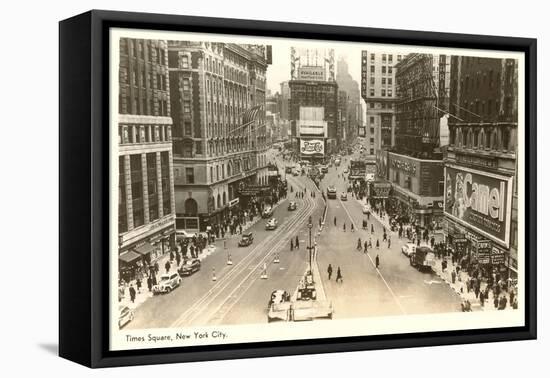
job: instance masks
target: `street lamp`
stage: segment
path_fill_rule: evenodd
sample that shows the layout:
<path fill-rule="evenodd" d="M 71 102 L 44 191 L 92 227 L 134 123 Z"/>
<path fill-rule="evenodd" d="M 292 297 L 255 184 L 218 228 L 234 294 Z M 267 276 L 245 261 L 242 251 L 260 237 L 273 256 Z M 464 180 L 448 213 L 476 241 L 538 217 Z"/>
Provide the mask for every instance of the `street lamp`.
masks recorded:
<path fill-rule="evenodd" d="M 313 277 L 312 268 L 312 248 L 313 250 L 312 243 L 312 228 L 313 226 L 312 221 L 312 217 L 310 214 L 308 222 L 309 236 L 309 244 L 308 248 L 309 254 L 309 270 L 312 277 Z"/>

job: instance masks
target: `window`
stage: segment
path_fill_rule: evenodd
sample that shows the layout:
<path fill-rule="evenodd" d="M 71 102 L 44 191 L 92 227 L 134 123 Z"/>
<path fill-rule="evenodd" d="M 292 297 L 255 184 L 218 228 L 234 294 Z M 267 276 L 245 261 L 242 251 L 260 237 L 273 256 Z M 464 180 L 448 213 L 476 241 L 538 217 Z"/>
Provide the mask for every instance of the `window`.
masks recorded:
<path fill-rule="evenodd" d="M 371 127 L 370 130 L 370 134 L 373 135 L 374 135 L 375 131 L 374 127 Z"/>
<path fill-rule="evenodd" d="M 386 56 L 387 58 L 386 54 L 382 54 L 382 62 L 385 63 L 386 63 Z"/>
<path fill-rule="evenodd" d="M 130 156 L 131 185 L 134 227 L 138 227 L 144 224 L 144 206 L 143 189 L 143 185 L 142 162 L 140 154 L 135 154 Z"/>
<path fill-rule="evenodd" d="M 370 79 L 370 84 L 373 85 L 375 84 L 375 79 L 376 78 L 372 77 Z"/>
<path fill-rule="evenodd" d="M 393 62 L 393 55 L 391 54 L 390 53 L 388 57 L 388 61 L 391 65 Z"/>
<path fill-rule="evenodd" d="M 370 155 L 374 155 L 374 148 L 370 148 L 370 153 L 369 151 Z"/>
<path fill-rule="evenodd" d="M 371 74 L 374 74 L 375 72 L 375 66 L 371 66 L 370 69 Z"/>
<path fill-rule="evenodd" d="M 186 182 L 189 184 L 194 184 L 194 168 L 192 167 L 187 167 L 185 170 L 186 178 Z"/>
<path fill-rule="evenodd" d="M 388 78 L 388 85 L 392 85 L 392 78 Z M 391 67 L 390 68 L 391 70 Z"/>
<path fill-rule="evenodd" d="M 382 85 L 386 85 L 386 78 L 382 78 Z"/>
<path fill-rule="evenodd" d="M 191 111 L 190 102 L 188 101 L 184 101 L 183 105 L 183 109 L 184 113 L 190 113 Z"/>
<path fill-rule="evenodd" d="M 393 67 L 388 67 L 388 73 L 391 74 L 393 73 Z"/>
<path fill-rule="evenodd" d="M 161 180 L 163 203 L 163 214 L 166 215 L 172 213 L 171 202 L 172 197 L 172 193 L 170 179 L 170 161 L 168 152 L 160 152 L 161 174 Z"/>
<path fill-rule="evenodd" d="M 200 154 L 204 153 L 202 151 L 202 145 L 200 141 L 196 141 L 195 144 L 195 150 L 196 154 Z"/>
<path fill-rule="evenodd" d="M 402 56 L 401 55 L 397 55 L 397 60 L 399 63 L 402 59 Z"/>
<path fill-rule="evenodd" d="M 157 178 L 157 166 L 156 153 L 146 153 L 147 169 L 147 186 L 148 190 L 149 212 L 149 220 L 151 221 L 155 220 L 159 218 L 158 188 Z"/>
<path fill-rule="evenodd" d="M 375 96 L 375 92 L 374 88 L 371 88 L 370 91 L 370 96 Z"/>
<path fill-rule="evenodd" d="M 189 91 L 190 89 L 190 84 L 189 79 L 183 79 L 183 83 L 182 87 L 183 91 Z"/>
<path fill-rule="evenodd" d="M 392 93 L 392 89 L 388 89 L 387 93 L 388 95 L 388 97 L 392 97 L 393 91 Z"/>
<path fill-rule="evenodd" d="M 180 64 L 180 68 L 184 69 L 188 69 L 189 67 L 189 57 L 186 55 L 182 55 L 181 57 Z"/>
<path fill-rule="evenodd" d="M 381 89 L 381 96 L 384 97 L 386 96 L 386 90 L 385 89 Z"/>
<path fill-rule="evenodd" d="M 370 56 L 371 63 L 374 63 L 375 59 L 375 54 L 373 53 L 371 53 Z"/>
<path fill-rule="evenodd" d="M 381 71 L 382 69 L 382 74 L 386 74 L 386 66 L 382 66 Z"/>
<path fill-rule="evenodd" d="M 124 156 L 119 156 L 119 208 L 118 217 L 119 221 L 118 226 L 118 234 L 128 231 L 127 212 L 126 186 L 125 167 Z"/>
<path fill-rule="evenodd" d="M 190 136 L 192 134 L 191 121 L 185 121 L 184 124 L 184 134 Z"/>
<path fill-rule="evenodd" d="M 374 124 L 375 120 L 374 122 L 374 117 L 372 116 L 370 116 L 370 124 Z"/>

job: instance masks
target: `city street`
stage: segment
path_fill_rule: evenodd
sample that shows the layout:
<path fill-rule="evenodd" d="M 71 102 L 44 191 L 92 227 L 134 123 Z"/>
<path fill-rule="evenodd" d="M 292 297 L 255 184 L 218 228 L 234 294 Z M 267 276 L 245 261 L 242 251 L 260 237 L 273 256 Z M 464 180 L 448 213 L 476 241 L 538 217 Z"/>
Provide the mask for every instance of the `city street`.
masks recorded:
<path fill-rule="evenodd" d="M 169 294 L 154 296 L 135 309 L 135 319 L 127 325 L 128 329 L 224 324 L 265 323 L 269 296 L 273 290 L 281 289 L 293 294 L 308 265 L 308 218 L 312 214 L 314 235 L 318 244 L 317 262 L 322 278 L 322 283 L 328 299 L 334 306 L 334 318 L 344 318 L 460 311 L 460 297 L 434 273 L 423 273 L 410 266 L 409 261 L 400 251 L 405 240 L 399 240 L 396 234 L 390 233 L 392 244 L 390 250 L 382 239 L 382 224 L 371 214 L 368 232 L 360 229 L 365 216 L 362 212 L 362 204 L 349 194 L 348 201 L 340 201 L 340 194 L 349 184 L 342 178 L 347 159 L 339 168 L 332 167 L 321 183 L 322 191 L 332 184 L 338 191 L 338 200 L 328 200 L 328 209 L 324 229 L 318 236 L 318 223 L 323 214 L 325 203 L 311 180 L 305 176 L 285 175 L 288 182 L 288 197 L 275 208 L 274 215 L 280 223 L 275 231 L 265 231 L 266 220 L 261 219 L 249 229 L 254 235 L 254 243 L 248 247 L 238 248 L 239 237 L 228 239 L 223 251 L 223 241 L 217 241 L 217 250 L 204 259 L 200 271 L 183 279 L 181 286 Z M 356 250 L 358 237 L 363 241 L 372 238 L 373 248 L 366 254 Z M 300 249 L 290 250 L 290 239 L 300 239 Z M 295 211 L 287 211 L 289 200 L 296 200 L 299 208 Z M 343 284 L 334 281 L 338 266 L 342 270 Z M 295 199 L 296 190 L 308 190 L 303 199 Z M 326 272 L 329 263 L 334 269 L 333 278 L 329 281 Z M 260 278 L 265 262 L 267 269 L 267 279 Z M 270 154 L 282 171 L 285 164 Z M 375 268 L 375 258 L 378 253 L 380 260 L 380 269 Z M 374 224 L 375 234 L 370 233 L 370 223 Z M 381 242 L 380 250 L 375 247 L 377 238 Z M 314 199 L 310 194 L 313 189 L 317 194 Z M 227 264 L 229 254 L 233 265 Z M 351 232 L 352 221 L 356 231 Z M 280 263 L 273 262 L 278 255 Z M 338 223 L 334 227 L 334 216 Z M 346 232 L 342 230 L 346 222 Z"/>
<path fill-rule="evenodd" d="M 319 240 L 318 262 L 327 295 L 333 302 L 336 318 L 448 312 L 460 311 L 461 298 L 449 286 L 433 273 L 423 273 L 410 266 L 408 258 L 401 253 L 401 248 L 406 239 L 399 239 L 396 233 L 387 232 L 391 239 L 391 248 L 387 249 L 387 243 L 383 241 L 383 226 L 372 214 L 368 223 L 368 232 L 361 229 L 363 220 L 368 216 L 362 213 L 362 204 L 348 193 L 348 201 L 340 201 L 340 193 L 347 189 L 348 181 L 342 178 L 345 167 L 349 161 L 349 156 L 340 167 L 332 167 L 320 185 L 323 190 L 332 185 L 338 190 L 338 199 L 328 200 L 327 225 Z M 340 266 L 343 277 L 343 283 L 336 283 L 333 276 L 329 282 L 326 271 L 329 263 L 335 271 Z M 371 237 L 373 248 L 366 254 L 356 249 L 358 237 L 363 242 Z M 380 260 L 380 269 L 375 269 L 375 258 L 378 253 Z M 374 224 L 375 233 L 371 235 L 370 224 Z M 380 240 L 380 250 L 375 247 L 377 238 Z M 355 231 L 351 232 L 350 228 L 353 221 Z M 337 226 L 334 226 L 334 216 L 337 220 Z M 342 230 L 345 221 L 347 231 Z"/>

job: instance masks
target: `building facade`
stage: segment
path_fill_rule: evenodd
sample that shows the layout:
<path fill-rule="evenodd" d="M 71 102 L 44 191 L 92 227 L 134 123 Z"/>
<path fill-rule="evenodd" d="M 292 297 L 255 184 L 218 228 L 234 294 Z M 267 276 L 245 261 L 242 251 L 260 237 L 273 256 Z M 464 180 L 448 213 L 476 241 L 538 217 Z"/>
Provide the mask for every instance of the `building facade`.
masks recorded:
<path fill-rule="evenodd" d="M 449 143 L 445 159 L 446 182 L 445 189 L 445 217 L 447 242 L 481 264 L 491 264 L 499 267 L 513 278 L 517 277 L 517 248 L 518 242 L 517 209 L 518 205 L 517 176 L 518 75 L 517 60 L 505 59 L 452 56 L 450 106 L 452 115 L 449 119 Z"/>
<path fill-rule="evenodd" d="M 168 78 L 168 51 L 166 41 L 120 38 L 118 137 L 118 186 L 119 192 L 118 225 L 121 278 L 130 279 L 143 264 L 150 263 L 169 250 L 174 241 L 175 207 L 172 146 L 172 123 L 170 101 L 170 86 Z"/>
<path fill-rule="evenodd" d="M 176 228 L 192 231 L 204 230 L 228 217 L 234 207 L 238 207 L 244 199 L 239 194 L 239 187 L 245 184 L 263 183 L 267 178 L 265 111 L 266 69 L 265 48 L 258 46 L 202 42 L 168 41 L 168 56 L 170 76 L 171 105 L 174 124 L 173 135 L 176 212 Z"/>
<path fill-rule="evenodd" d="M 280 83 L 281 90 L 279 99 L 280 103 L 279 105 L 280 113 L 280 118 L 283 120 L 287 120 L 287 122 L 290 118 L 290 114 L 289 110 L 290 104 L 290 90 L 289 83 L 290 82 L 287 81 Z"/>
<path fill-rule="evenodd" d="M 395 103 L 397 96 L 396 90 L 395 65 L 400 62 L 405 55 L 404 54 L 362 50 L 361 59 L 361 96 L 365 102 L 366 106 L 366 136 L 368 144 L 367 150 L 371 155 L 375 155 L 376 151 L 387 148 L 390 148 L 395 145 Z"/>
<path fill-rule="evenodd" d="M 362 126 L 362 110 L 360 102 L 360 95 L 359 84 L 354 80 L 349 72 L 349 68 L 347 62 L 343 59 L 338 59 L 337 66 L 336 80 L 339 90 L 345 91 L 347 95 L 345 101 L 345 110 L 346 124 L 342 131 L 342 138 L 347 143 L 352 143 L 357 136 L 358 127 Z M 339 98 L 339 107 L 344 107 Z"/>
<path fill-rule="evenodd" d="M 300 133 L 299 127 L 301 108 L 308 108 L 312 107 L 319 108 L 323 108 L 324 119 L 322 120 L 327 123 L 327 128 L 326 132 L 323 136 L 324 142 L 324 153 L 330 153 L 337 150 L 338 146 L 338 84 L 334 81 L 315 81 L 291 80 L 289 83 L 291 93 L 290 102 L 290 118 L 292 126 L 292 136 L 296 144 L 296 151 L 299 155 L 300 143 L 299 137 Z"/>

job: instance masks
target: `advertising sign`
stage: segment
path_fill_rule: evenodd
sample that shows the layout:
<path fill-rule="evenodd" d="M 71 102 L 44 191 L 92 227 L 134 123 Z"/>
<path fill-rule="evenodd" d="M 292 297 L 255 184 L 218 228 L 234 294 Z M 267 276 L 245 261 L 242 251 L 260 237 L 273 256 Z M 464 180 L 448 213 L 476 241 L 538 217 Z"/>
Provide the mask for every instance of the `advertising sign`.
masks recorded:
<path fill-rule="evenodd" d="M 512 177 L 504 176 L 451 165 L 445 167 L 445 178 L 444 211 L 447 216 L 460 223 L 470 227 L 487 237 L 507 247 L 509 246 L 509 234 L 511 219 L 512 185 Z"/>
<path fill-rule="evenodd" d="M 314 139 L 300 139 L 300 153 L 303 155 L 312 156 L 317 155 L 321 156 L 324 155 L 324 140 Z"/>
<path fill-rule="evenodd" d="M 476 251 L 477 259 L 480 264 L 489 264 L 491 261 L 491 245 L 489 241 L 478 241 L 476 247 Z"/>
<path fill-rule="evenodd" d="M 388 198 L 391 188 L 391 183 L 379 182 L 376 182 L 372 183 L 372 197 L 377 198 Z"/>
<path fill-rule="evenodd" d="M 298 75 L 299 80 L 325 81 L 325 68 L 322 66 L 301 66 L 299 69 Z"/>
<path fill-rule="evenodd" d="M 351 179 L 364 179 L 366 174 L 366 161 L 352 160 L 350 163 L 350 172 L 348 178 Z"/>
<path fill-rule="evenodd" d="M 503 265 L 505 262 L 505 251 L 495 246 L 493 246 L 491 253 L 491 261 L 493 265 Z"/>

